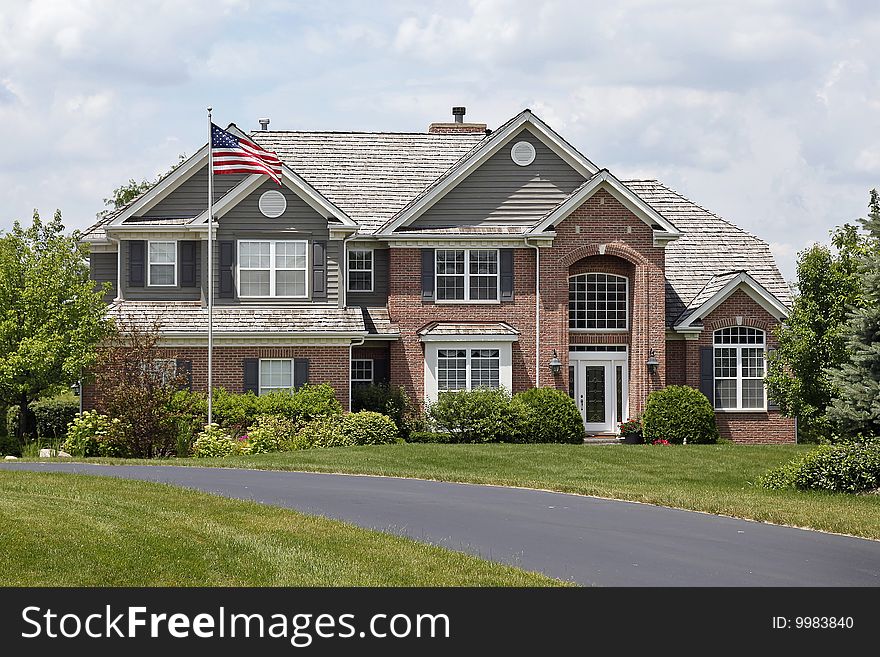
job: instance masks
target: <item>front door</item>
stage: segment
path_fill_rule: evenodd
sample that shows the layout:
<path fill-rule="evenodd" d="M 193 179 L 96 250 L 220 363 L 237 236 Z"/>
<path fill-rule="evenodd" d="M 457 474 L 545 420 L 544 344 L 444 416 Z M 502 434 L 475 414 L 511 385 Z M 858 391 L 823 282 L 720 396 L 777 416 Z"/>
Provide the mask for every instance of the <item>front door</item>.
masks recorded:
<path fill-rule="evenodd" d="M 619 423 L 626 419 L 627 405 L 627 365 L 626 352 L 602 352 L 598 351 L 582 352 L 572 351 L 569 356 L 570 391 L 581 413 L 586 431 L 595 434 L 606 434 L 617 433 Z"/>

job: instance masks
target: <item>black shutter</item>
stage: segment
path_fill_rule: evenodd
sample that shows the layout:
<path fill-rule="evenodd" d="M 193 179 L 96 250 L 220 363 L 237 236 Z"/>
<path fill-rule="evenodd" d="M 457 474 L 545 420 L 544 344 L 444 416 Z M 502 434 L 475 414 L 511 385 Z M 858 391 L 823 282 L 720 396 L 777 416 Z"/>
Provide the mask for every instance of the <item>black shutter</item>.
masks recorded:
<path fill-rule="evenodd" d="M 767 405 L 768 411 L 779 411 L 779 406 L 768 394 Z M 776 352 L 776 348 L 771 348 L 767 350 L 767 364 L 769 370 L 769 364 L 771 359 Z"/>
<path fill-rule="evenodd" d="M 243 362 L 244 384 L 243 388 L 245 393 L 252 392 L 259 394 L 259 359 L 244 359 Z"/>
<path fill-rule="evenodd" d="M 387 384 L 389 381 L 388 362 L 386 358 L 380 358 L 378 359 L 374 359 L 373 364 L 373 383 L 380 384 Z"/>
<path fill-rule="evenodd" d="M 234 298 L 235 294 L 234 281 L 235 253 L 235 241 L 219 241 L 219 292 L 218 296 L 221 298 Z"/>
<path fill-rule="evenodd" d="M 179 241 L 180 273 L 180 287 L 196 287 L 197 258 L 197 252 L 198 242 L 190 240 Z"/>
<path fill-rule="evenodd" d="M 432 249 L 421 249 L 421 274 L 422 300 L 426 302 L 433 302 L 435 299 L 435 251 Z"/>
<path fill-rule="evenodd" d="M 514 298 L 514 275 L 513 270 L 514 254 L 514 250 L 510 248 L 500 249 L 500 274 L 501 302 L 512 302 Z"/>
<path fill-rule="evenodd" d="M 146 260 L 145 256 L 146 252 L 146 241 L 142 240 L 128 240 L 129 252 L 129 287 L 145 287 L 145 282 Z"/>
<path fill-rule="evenodd" d="M 307 383 L 308 383 L 309 371 L 309 359 L 294 359 L 294 387 L 299 388 Z"/>
<path fill-rule="evenodd" d="M 700 347 L 700 391 L 707 397 L 714 408 L 715 403 L 714 392 L 714 356 L 713 347 Z"/>
<path fill-rule="evenodd" d="M 322 241 L 315 241 L 312 245 L 313 256 L 312 261 L 312 298 L 319 299 L 323 299 L 327 297 L 326 279 L 326 242 Z"/>
<path fill-rule="evenodd" d="M 181 377 L 185 377 L 184 389 L 191 391 L 192 389 L 192 360 L 176 359 L 176 374 Z"/>

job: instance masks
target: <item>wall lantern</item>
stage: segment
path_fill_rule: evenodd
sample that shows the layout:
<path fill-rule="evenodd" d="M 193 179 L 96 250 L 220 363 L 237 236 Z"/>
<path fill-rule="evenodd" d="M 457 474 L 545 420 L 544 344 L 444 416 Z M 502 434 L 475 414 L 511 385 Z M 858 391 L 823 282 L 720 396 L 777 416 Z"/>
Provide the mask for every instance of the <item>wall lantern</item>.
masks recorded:
<path fill-rule="evenodd" d="M 561 372 L 562 364 L 558 357 L 557 352 L 554 348 L 553 352 L 553 356 L 549 363 L 549 367 L 551 372 L 554 376 L 558 376 Z"/>
<path fill-rule="evenodd" d="M 659 362 L 656 356 L 654 349 L 651 349 L 646 363 L 650 374 L 656 374 L 659 366 Z"/>

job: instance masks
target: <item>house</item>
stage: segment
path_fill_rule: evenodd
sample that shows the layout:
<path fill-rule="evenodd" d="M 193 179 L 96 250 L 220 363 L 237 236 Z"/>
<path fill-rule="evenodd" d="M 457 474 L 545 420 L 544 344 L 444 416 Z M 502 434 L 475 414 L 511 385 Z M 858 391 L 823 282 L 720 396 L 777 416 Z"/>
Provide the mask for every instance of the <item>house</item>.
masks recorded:
<path fill-rule="evenodd" d="M 614 433 L 618 422 L 642 412 L 648 393 L 673 383 L 698 387 L 713 402 L 721 434 L 739 442 L 794 442 L 795 422 L 782 416 L 765 394 L 765 356 L 774 346 L 773 327 L 786 317 L 791 295 L 765 242 L 717 216 L 655 180 L 622 181 L 587 158 L 528 109 L 494 130 L 464 120 L 464 108 L 454 108 L 454 121 L 432 124 L 426 133 L 315 132 L 268 130 L 268 120 L 249 136 L 284 161 L 282 186 L 261 175 L 215 175 L 214 386 L 258 393 L 325 381 L 334 387 L 344 407 L 350 403 L 352 385 L 384 381 L 404 386 L 414 399 L 431 402 L 440 391 L 499 385 L 516 392 L 534 386 L 554 386 L 575 398 L 590 434 Z M 206 390 L 207 145 L 144 194 L 88 229 L 93 279 L 113 283 L 107 299 L 112 316 L 146 324 L 161 320 L 164 347 L 190 375 L 193 388 Z M 86 386 L 84 405 L 93 407 L 101 392 Z M 228 130 L 245 136 L 233 123 Z"/>

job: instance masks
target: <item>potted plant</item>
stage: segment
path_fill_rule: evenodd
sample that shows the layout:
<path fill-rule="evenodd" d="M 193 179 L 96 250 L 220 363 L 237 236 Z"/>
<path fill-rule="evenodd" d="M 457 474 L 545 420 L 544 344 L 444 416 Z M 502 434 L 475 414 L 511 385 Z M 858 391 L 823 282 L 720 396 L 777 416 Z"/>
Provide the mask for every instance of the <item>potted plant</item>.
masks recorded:
<path fill-rule="evenodd" d="M 643 442 L 642 427 L 639 419 L 629 418 L 625 422 L 621 422 L 619 426 L 619 431 L 623 444 L 639 444 Z"/>

